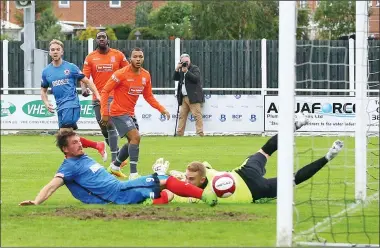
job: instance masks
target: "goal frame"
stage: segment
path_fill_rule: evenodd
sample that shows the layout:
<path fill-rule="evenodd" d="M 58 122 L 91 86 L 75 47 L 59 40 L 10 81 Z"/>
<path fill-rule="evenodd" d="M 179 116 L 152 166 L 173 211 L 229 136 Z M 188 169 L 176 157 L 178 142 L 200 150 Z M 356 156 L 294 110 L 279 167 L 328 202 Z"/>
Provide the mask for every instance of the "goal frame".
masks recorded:
<path fill-rule="evenodd" d="M 296 33 L 297 18 L 296 13 L 296 1 L 279 1 L 279 71 L 278 75 L 279 89 L 279 98 L 287 103 L 282 105 L 279 112 L 278 145 L 277 176 L 278 174 L 277 204 L 276 245 L 280 247 L 289 247 L 293 245 L 293 209 L 294 205 L 293 170 L 294 140 L 293 130 L 294 116 L 295 79 Z M 366 137 L 368 117 L 366 111 L 367 93 L 368 69 L 368 5 L 367 1 L 356 1 L 356 28 L 355 51 L 355 92 L 356 112 L 355 119 L 356 123 L 355 132 L 355 199 L 358 203 L 366 201 L 366 196 L 367 176 L 366 172 L 367 166 L 367 141 Z M 297 242 L 298 245 L 318 246 L 379 247 L 379 245 L 367 245 L 343 243 L 327 243 L 305 242 Z"/>

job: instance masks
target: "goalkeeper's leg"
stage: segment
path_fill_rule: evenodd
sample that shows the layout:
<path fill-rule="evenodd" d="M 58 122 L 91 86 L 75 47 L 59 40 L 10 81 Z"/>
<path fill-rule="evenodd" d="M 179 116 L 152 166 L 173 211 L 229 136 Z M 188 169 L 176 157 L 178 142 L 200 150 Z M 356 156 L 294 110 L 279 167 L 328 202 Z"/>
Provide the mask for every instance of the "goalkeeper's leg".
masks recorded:
<path fill-rule="evenodd" d="M 278 135 L 276 134 L 269 139 L 259 151 L 261 153 L 268 158 L 276 151 L 277 151 L 278 145 L 277 147 L 278 141 Z M 308 119 L 301 113 L 300 113 L 296 115 L 296 120 L 294 124 L 294 131 L 295 131 L 299 129 L 308 123 Z"/>
<path fill-rule="evenodd" d="M 326 155 L 323 157 L 305 166 L 296 172 L 294 180 L 295 185 L 297 185 L 309 179 L 313 176 L 321 169 L 340 152 L 343 147 L 343 142 L 339 140 L 338 140 L 333 143 L 333 144 Z"/>
<path fill-rule="evenodd" d="M 294 177 L 294 184 L 297 185 L 311 178 L 312 177 L 339 153 L 343 147 L 343 142 L 339 140 L 336 140 L 325 156 L 309 164 L 297 171 Z M 277 178 L 272 178 L 268 179 L 263 179 L 257 194 L 257 196 L 253 199 L 257 200 L 261 198 L 273 198 L 277 197 Z"/>

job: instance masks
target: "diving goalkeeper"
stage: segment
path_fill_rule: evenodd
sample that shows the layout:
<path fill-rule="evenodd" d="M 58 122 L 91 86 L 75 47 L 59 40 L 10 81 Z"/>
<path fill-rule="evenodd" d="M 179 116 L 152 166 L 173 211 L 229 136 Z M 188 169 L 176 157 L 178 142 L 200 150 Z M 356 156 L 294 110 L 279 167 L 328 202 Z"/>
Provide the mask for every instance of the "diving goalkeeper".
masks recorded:
<path fill-rule="evenodd" d="M 268 140 L 258 152 L 250 156 L 238 167 L 228 172 L 234 177 L 236 190 L 229 198 L 218 198 L 218 203 L 247 203 L 256 202 L 261 199 L 266 198 L 276 198 L 277 194 L 277 178 L 263 178 L 266 172 L 265 167 L 267 160 L 277 149 L 277 134 Z M 203 189 L 211 190 L 211 183 L 214 176 L 219 172 L 214 169 L 206 162 L 203 163 L 195 161 L 188 165 L 185 173 L 174 171 L 169 172 L 170 175 Z M 294 184 L 297 185 L 311 178 L 341 151 L 343 145 L 342 141 L 336 140 L 326 155 L 305 166 L 296 172 L 294 176 Z M 153 170 L 160 175 L 166 174 L 169 166 L 169 162 L 159 158 L 153 166 Z M 199 202 L 199 199 L 185 198 L 175 195 L 171 202 Z M 299 129 L 309 121 L 301 114 L 295 124 L 295 130 Z"/>

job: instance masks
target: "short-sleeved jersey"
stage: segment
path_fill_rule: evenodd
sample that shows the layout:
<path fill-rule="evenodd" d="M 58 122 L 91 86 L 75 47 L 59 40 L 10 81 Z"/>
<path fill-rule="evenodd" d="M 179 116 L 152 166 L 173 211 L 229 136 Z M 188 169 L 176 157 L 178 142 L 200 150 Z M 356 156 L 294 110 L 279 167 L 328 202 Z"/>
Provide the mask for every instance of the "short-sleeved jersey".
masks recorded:
<path fill-rule="evenodd" d="M 42 73 L 41 88 L 47 88 L 51 87 L 56 103 L 57 107 L 57 111 L 67 108 L 75 108 L 80 107 L 79 99 L 76 90 L 77 82 L 85 77 L 85 76 L 76 65 L 63 60 L 61 66 L 55 67 L 52 63 L 45 67 Z"/>
<path fill-rule="evenodd" d="M 89 78 L 91 76 L 96 87 L 99 92 L 101 92 L 103 88 L 106 84 L 108 80 L 112 75 L 116 71 L 130 64 L 129 63 L 126 58 L 124 54 L 120 51 L 115 49 L 110 48 L 106 54 L 103 54 L 96 50 L 89 54 L 84 61 L 83 70 L 84 75 Z M 113 96 L 113 92 L 111 92 L 109 96 Z M 96 99 L 94 95 L 93 94 L 93 99 Z"/>
<path fill-rule="evenodd" d="M 101 113 L 105 116 L 118 116 L 125 115 L 134 116 L 134 112 L 137 101 L 140 95 L 143 95 L 144 99 L 154 108 L 161 112 L 163 112 L 165 108 L 159 104 L 159 103 L 155 98 L 152 91 L 151 78 L 150 73 L 146 70 L 142 68 L 140 69 L 140 73 L 136 73 L 132 70 L 131 65 L 129 65 L 115 72 L 107 82 L 106 86 L 103 89 L 101 95 Z M 114 91 L 114 98 L 110 106 L 110 111 L 108 114 L 107 100 L 113 89 Z"/>
<path fill-rule="evenodd" d="M 218 198 L 218 202 L 221 203 L 252 203 L 253 199 L 250 191 L 248 187 L 244 181 L 236 172 L 232 171 L 231 172 L 227 172 L 234 178 L 235 184 L 235 192 L 230 197 L 226 198 Z M 204 190 L 212 190 L 211 188 L 211 184 L 214 177 L 217 173 L 220 173 L 220 171 L 216 171 L 215 169 L 211 169 L 207 168 L 206 171 L 207 184 Z M 199 199 L 182 197 L 175 195 L 174 200 L 173 198 L 172 202 L 178 202 L 199 203 L 203 203 Z"/>

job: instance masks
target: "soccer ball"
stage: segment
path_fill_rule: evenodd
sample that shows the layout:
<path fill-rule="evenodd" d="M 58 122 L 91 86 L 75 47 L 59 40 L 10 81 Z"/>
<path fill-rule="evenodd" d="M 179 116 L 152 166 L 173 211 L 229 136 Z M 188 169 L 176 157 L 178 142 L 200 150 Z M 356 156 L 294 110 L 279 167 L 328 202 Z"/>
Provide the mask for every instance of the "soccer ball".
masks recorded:
<path fill-rule="evenodd" d="M 213 178 L 212 182 L 212 186 L 213 190 L 218 197 L 222 198 L 226 198 L 232 195 L 235 191 L 235 183 L 234 179 L 229 172 L 221 172 L 217 174 Z"/>

